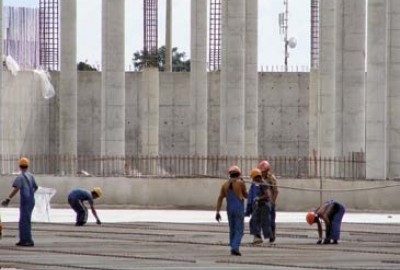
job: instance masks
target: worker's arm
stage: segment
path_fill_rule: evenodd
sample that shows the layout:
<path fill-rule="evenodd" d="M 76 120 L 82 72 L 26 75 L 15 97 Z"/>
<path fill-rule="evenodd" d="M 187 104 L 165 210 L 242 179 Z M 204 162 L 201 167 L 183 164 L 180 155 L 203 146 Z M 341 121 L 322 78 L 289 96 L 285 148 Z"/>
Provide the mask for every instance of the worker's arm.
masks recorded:
<path fill-rule="evenodd" d="M 94 207 L 94 206 L 93 202 L 89 202 L 91 209 L 92 213 L 96 220 L 96 223 L 100 225 L 101 223 L 101 222 Z"/>
<path fill-rule="evenodd" d="M 274 175 L 271 175 L 271 176 L 273 179 L 273 184 L 274 186 L 272 188 L 273 190 L 272 195 L 273 193 L 272 200 L 272 201 L 275 205 L 279 192 L 277 185 L 277 181 Z"/>
<path fill-rule="evenodd" d="M 9 204 L 11 200 L 16 194 L 19 190 L 19 188 L 17 187 L 13 187 L 13 188 L 8 197 L 1 202 L 1 204 L 3 207 L 7 207 Z"/>
<path fill-rule="evenodd" d="M 221 218 L 219 211 L 221 210 L 223 199 L 227 196 L 225 195 L 224 184 L 221 188 L 219 196 L 217 200 L 216 214 L 215 218 L 218 222 L 222 219 Z"/>
<path fill-rule="evenodd" d="M 316 219 L 316 222 L 318 227 L 318 231 L 319 239 L 317 243 L 317 244 L 321 244 L 322 242 L 322 227 L 321 222 L 318 216 Z"/>
<path fill-rule="evenodd" d="M 247 199 L 248 197 L 248 193 L 246 189 L 246 187 L 243 181 L 241 181 L 241 192 L 242 190 L 243 197 Z"/>

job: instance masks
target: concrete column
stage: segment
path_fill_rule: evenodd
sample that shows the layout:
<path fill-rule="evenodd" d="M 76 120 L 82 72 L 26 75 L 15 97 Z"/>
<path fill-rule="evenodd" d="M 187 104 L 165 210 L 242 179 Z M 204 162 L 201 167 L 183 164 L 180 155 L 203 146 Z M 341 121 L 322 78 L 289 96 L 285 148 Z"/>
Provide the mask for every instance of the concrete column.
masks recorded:
<path fill-rule="evenodd" d="M 388 30 L 390 18 L 389 17 L 389 5 L 387 0 L 368 0 L 368 21 L 367 25 L 368 29 L 367 44 L 368 49 L 367 60 L 367 76 L 366 99 L 366 173 L 367 179 L 386 179 L 388 167 L 387 164 L 388 159 L 387 154 L 387 107 L 388 85 L 388 70 L 389 40 Z"/>
<path fill-rule="evenodd" d="M 335 123 L 335 1 L 329 0 L 321 0 L 320 5 L 320 74 L 319 81 L 320 89 L 318 98 L 319 106 L 319 129 L 318 133 L 319 143 L 319 150 L 317 155 L 331 157 L 334 155 Z"/>
<path fill-rule="evenodd" d="M 165 62 L 165 71 L 168 72 L 172 72 L 172 11 L 173 13 L 172 4 L 172 0 L 166 0 L 166 26 L 165 24 L 166 30 L 166 41 Z"/>
<path fill-rule="evenodd" d="M 399 120 L 400 116 L 400 79 L 399 75 L 400 65 L 400 39 L 399 35 L 400 31 L 400 2 L 391 0 L 389 3 L 389 30 L 390 50 L 388 54 L 389 55 L 388 86 L 388 90 L 387 107 L 389 115 L 388 123 L 389 127 L 388 133 L 389 139 L 389 143 L 388 147 L 389 151 L 389 168 L 388 177 L 393 178 L 400 178 L 400 124 Z"/>
<path fill-rule="evenodd" d="M 222 66 L 221 73 L 221 118 L 220 127 L 221 145 L 220 154 L 229 156 L 244 155 L 244 151 L 245 97 L 244 85 L 245 81 L 245 12 L 246 2 L 242 0 L 230 0 L 228 1 L 222 1 L 222 57 L 221 62 Z"/>
<path fill-rule="evenodd" d="M 159 71 L 157 67 L 148 67 L 143 70 L 142 76 L 142 86 L 139 91 L 138 103 L 139 107 L 138 118 L 140 122 L 139 137 L 139 147 L 138 145 L 139 154 L 144 155 L 159 155 Z"/>
<path fill-rule="evenodd" d="M 77 15 L 77 0 L 61 0 L 60 37 L 60 84 L 59 95 L 60 139 L 59 153 L 62 155 L 67 155 L 75 158 L 77 154 L 77 56 L 76 49 L 77 51 L 76 33 L 77 25 L 76 21 Z M 61 164 L 61 173 L 71 174 L 76 173 L 76 165 L 68 162 L 68 166 L 66 164 Z"/>
<path fill-rule="evenodd" d="M 125 156 L 125 46 L 124 48 L 125 40 L 125 18 L 125 0 L 103 0 L 102 5 L 102 85 L 101 89 L 102 101 L 102 117 L 101 134 L 102 156 Z M 123 171 L 123 167 L 118 169 Z"/>
<path fill-rule="evenodd" d="M 336 0 L 337 3 L 336 8 L 336 53 L 335 57 L 336 69 L 336 80 L 335 84 L 336 88 L 336 139 L 335 156 L 348 156 L 348 154 L 355 152 L 365 152 L 365 15 L 365 0 L 356 0 L 350 1 Z"/>
<path fill-rule="evenodd" d="M 309 155 L 312 156 L 319 154 L 319 135 L 318 137 L 319 131 L 319 127 L 320 123 L 319 118 L 320 118 L 319 111 L 319 92 L 320 88 L 319 83 L 320 82 L 319 75 L 319 70 L 315 69 L 310 69 L 309 98 Z"/>
<path fill-rule="evenodd" d="M 207 1 L 201 0 L 191 0 L 191 70 L 190 74 L 191 86 L 191 118 L 190 141 L 190 151 L 192 155 L 207 156 L 207 106 L 207 53 Z"/>
<path fill-rule="evenodd" d="M 244 154 L 247 156 L 258 156 L 258 61 L 257 63 L 258 55 L 258 0 L 246 0 L 246 14 L 245 61 L 245 127 L 244 131 L 245 137 L 245 150 Z"/>
<path fill-rule="evenodd" d="M 3 143 L 3 134 L 4 124 L 3 117 L 4 113 L 3 112 L 4 108 L 3 99 L 3 65 L 0 65 L 0 154 L 4 154 Z M 0 29 L 3 29 L 3 0 L 0 0 Z M 3 56 L 3 42 L 0 42 L 0 55 Z M 3 160 L 0 160 L 0 172 L 3 173 Z M 3 31 L 0 31 L 0 40 L 3 41 Z"/>

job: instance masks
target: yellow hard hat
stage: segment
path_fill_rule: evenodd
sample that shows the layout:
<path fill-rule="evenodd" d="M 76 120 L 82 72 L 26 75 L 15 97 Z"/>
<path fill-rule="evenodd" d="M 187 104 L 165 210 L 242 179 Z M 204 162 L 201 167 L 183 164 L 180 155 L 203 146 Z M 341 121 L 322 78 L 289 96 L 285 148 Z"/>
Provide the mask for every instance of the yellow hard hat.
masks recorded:
<path fill-rule="evenodd" d="M 262 176 L 261 171 L 261 170 L 257 168 L 254 168 L 251 170 L 250 177 L 253 179 L 258 176 Z"/>
<path fill-rule="evenodd" d="M 22 157 L 19 161 L 19 166 L 28 167 L 30 163 L 29 159 L 25 157 Z"/>
<path fill-rule="evenodd" d="M 101 188 L 99 187 L 94 187 L 92 191 L 97 194 L 98 197 L 101 197 L 103 193 Z"/>

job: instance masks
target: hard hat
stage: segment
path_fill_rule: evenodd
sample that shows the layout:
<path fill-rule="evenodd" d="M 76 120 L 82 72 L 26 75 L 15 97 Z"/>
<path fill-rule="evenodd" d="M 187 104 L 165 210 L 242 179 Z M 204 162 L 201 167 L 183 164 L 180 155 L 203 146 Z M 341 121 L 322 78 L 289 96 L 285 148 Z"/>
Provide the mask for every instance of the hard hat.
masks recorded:
<path fill-rule="evenodd" d="M 29 159 L 25 157 L 22 157 L 19 161 L 19 166 L 26 167 L 28 167 L 30 163 Z"/>
<path fill-rule="evenodd" d="M 251 170 L 250 177 L 253 179 L 258 176 L 259 176 L 263 175 L 261 174 L 261 170 L 257 168 L 254 168 Z"/>
<path fill-rule="evenodd" d="M 270 169 L 270 165 L 268 161 L 264 160 L 260 162 L 258 166 L 258 167 L 261 171 L 265 171 Z"/>
<path fill-rule="evenodd" d="M 311 211 L 312 212 L 308 212 L 306 216 L 306 220 L 309 225 L 312 225 L 315 221 L 316 216 L 315 213 Z"/>
<path fill-rule="evenodd" d="M 234 165 L 230 167 L 228 173 L 231 174 L 236 173 L 241 174 L 241 171 L 239 167 L 235 165 Z"/>
<path fill-rule="evenodd" d="M 99 187 L 94 187 L 92 191 L 96 193 L 98 197 L 101 197 L 103 193 L 101 188 Z"/>

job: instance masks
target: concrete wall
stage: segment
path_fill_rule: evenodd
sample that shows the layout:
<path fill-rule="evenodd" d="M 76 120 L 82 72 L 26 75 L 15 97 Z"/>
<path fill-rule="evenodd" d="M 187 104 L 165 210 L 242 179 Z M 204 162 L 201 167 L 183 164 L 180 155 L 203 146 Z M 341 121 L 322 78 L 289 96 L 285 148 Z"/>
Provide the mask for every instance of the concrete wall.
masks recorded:
<path fill-rule="evenodd" d="M 67 206 L 67 195 L 73 189 L 79 187 L 90 189 L 99 185 L 104 191 L 104 196 L 95 202 L 102 207 L 151 207 L 156 208 L 215 209 L 216 203 L 220 188 L 225 179 L 195 178 L 112 178 L 78 177 L 61 177 L 37 175 L 36 179 L 39 186 L 54 188 L 58 191 L 52 201 L 52 205 Z M 374 210 L 382 210 L 389 211 L 398 210 L 398 194 L 400 186 L 383 189 L 375 188 L 391 185 L 400 185 L 400 182 L 390 181 L 344 181 L 323 179 L 323 189 L 356 189 L 369 187 L 373 188 L 368 190 L 349 192 L 323 192 L 322 200 L 333 198 L 345 204 L 348 209 Z M 301 189 L 319 189 L 320 184 L 319 179 L 278 179 L 278 184 L 284 187 L 288 187 L 292 189 L 280 188 L 278 200 L 278 211 L 305 211 L 316 208 L 320 202 L 320 193 L 316 191 L 306 191 Z M 0 198 L 6 197 L 10 191 L 12 182 L 15 176 L 7 176 L 2 179 L 3 187 L 0 191 Z M 16 205 L 18 199 L 12 200 L 12 206 Z"/>
<path fill-rule="evenodd" d="M 308 143 L 309 133 L 308 129 L 309 101 L 309 73 L 261 73 L 259 76 L 259 136 L 259 154 L 271 156 L 281 155 L 294 156 L 308 156 Z"/>
<path fill-rule="evenodd" d="M 309 73 L 259 73 L 259 153 L 263 155 L 308 155 L 308 103 Z M 4 131 L 5 137 L 4 145 L 5 153 L 12 154 L 57 154 L 59 147 L 58 113 L 59 103 L 58 96 L 48 101 L 44 100 L 31 72 L 21 72 L 17 77 L 13 77 L 6 71 L 5 76 L 5 102 L 4 111 L 7 126 Z M 159 153 L 166 155 L 188 155 L 190 150 L 190 73 L 171 73 L 161 72 L 160 76 L 159 125 Z M 101 113 L 100 108 L 101 72 L 78 72 L 78 154 L 101 155 Z M 142 73 L 128 72 L 126 76 L 125 123 L 126 155 L 136 155 L 138 151 L 139 117 L 138 94 L 142 86 Z M 220 111 L 219 92 L 220 82 L 220 72 L 208 73 L 208 155 L 219 155 Z M 57 94 L 59 89 L 58 73 L 52 73 L 52 81 Z M 35 94 L 28 99 L 20 99 L 21 96 L 27 96 L 28 91 Z"/>

